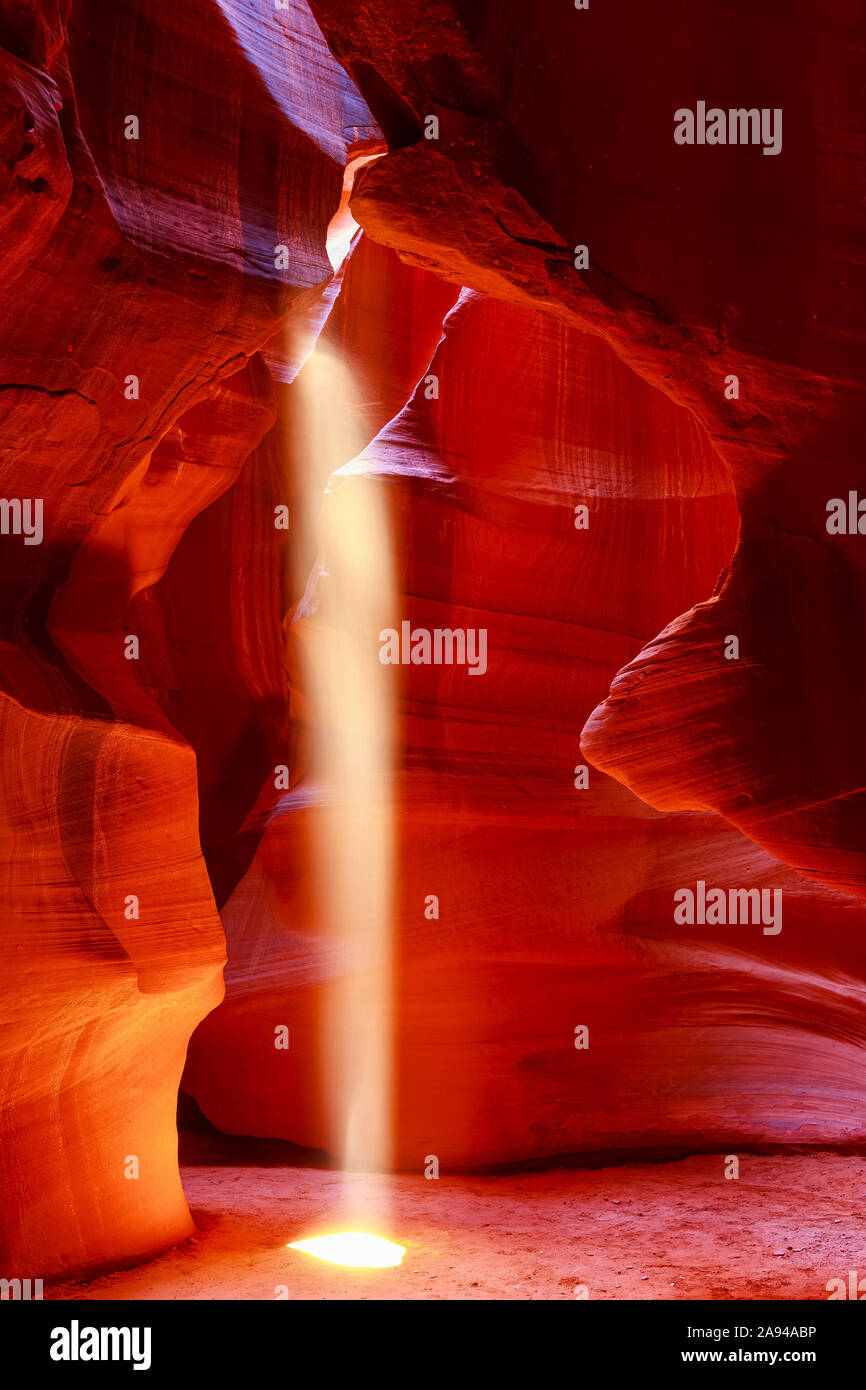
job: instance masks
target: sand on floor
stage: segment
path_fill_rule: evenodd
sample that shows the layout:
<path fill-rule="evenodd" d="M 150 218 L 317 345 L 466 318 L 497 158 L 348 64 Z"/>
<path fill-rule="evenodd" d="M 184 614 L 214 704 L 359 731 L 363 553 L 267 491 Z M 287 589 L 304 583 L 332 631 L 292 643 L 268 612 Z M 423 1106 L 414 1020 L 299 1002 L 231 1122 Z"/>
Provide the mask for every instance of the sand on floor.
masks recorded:
<path fill-rule="evenodd" d="M 740 1178 L 726 1180 L 724 1155 L 701 1155 L 673 1162 L 618 1165 L 599 1169 L 565 1167 L 505 1176 L 375 1176 L 351 1179 L 336 1171 L 291 1166 L 195 1165 L 182 1168 L 184 1185 L 198 1229 L 194 1239 L 138 1266 L 87 1282 L 66 1282 L 44 1291 L 52 1300 L 338 1299 L 482 1300 L 641 1299 L 828 1299 L 827 1281 L 866 1271 L 866 1158 L 818 1151 L 785 1156 L 739 1155 Z M 384 1270 L 348 1269 L 287 1248 L 291 1241 L 347 1229 L 366 1229 L 407 1247 L 401 1266 Z"/>

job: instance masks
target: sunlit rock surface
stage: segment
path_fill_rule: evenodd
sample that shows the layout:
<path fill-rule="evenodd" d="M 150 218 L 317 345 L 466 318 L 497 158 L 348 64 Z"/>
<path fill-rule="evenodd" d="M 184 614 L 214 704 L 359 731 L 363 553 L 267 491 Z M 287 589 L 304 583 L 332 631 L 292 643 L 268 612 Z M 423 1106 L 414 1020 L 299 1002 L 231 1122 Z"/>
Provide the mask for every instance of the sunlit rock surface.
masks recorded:
<path fill-rule="evenodd" d="M 0 1124 L 3 1185 L 2 1254 L 4 1271 L 39 1270 L 38 1277 L 154 1252 L 193 1232 L 177 1171 L 175 1101 L 188 1037 L 198 1020 L 221 999 L 224 942 L 198 843 L 194 757 L 191 750 L 145 730 L 98 720 L 30 713 L 6 695 L 0 701 L 3 747 L 0 847 L 4 911 L 0 995 L 4 1024 L 0 1062 L 3 1102 Z"/>
<path fill-rule="evenodd" d="M 0 1 L 0 494 L 43 502 L 39 544 L 0 535 L 0 643 L 2 968 L 0 1273 L 34 1277 L 133 1260 L 186 1237 L 192 1228 L 177 1172 L 174 1105 L 191 1033 L 183 1084 L 217 1128 L 340 1152 L 326 1080 L 340 1029 L 325 999 L 335 979 L 364 1002 L 369 972 L 329 930 L 317 845 L 340 806 L 314 751 L 324 721 L 308 679 L 310 653 L 346 635 L 377 648 L 382 628 L 485 629 L 485 666 L 384 666 L 393 712 L 393 962 L 389 985 L 390 1159 L 400 1167 L 496 1165 L 567 1153 L 669 1152 L 750 1144 L 863 1142 L 864 863 L 863 537 L 828 533 L 826 503 L 862 486 L 863 115 L 856 16 L 842 0 L 780 14 L 678 0 L 621 11 L 448 0 L 311 1 L 151 0 Z M 395 585 L 363 632 L 341 633 L 338 603 L 354 522 L 373 498 L 389 523 Z M 674 110 L 702 101 L 784 110 L 782 151 L 675 144 Z M 779 925 L 676 920 L 674 896 L 698 887 L 782 893 Z M 358 856 L 357 913 L 382 889 Z"/>
<path fill-rule="evenodd" d="M 640 373 L 695 411 L 734 478 L 742 515 L 741 543 L 724 584 L 710 605 L 683 616 L 618 682 L 588 728 L 587 756 L 660 809 L 711 807 L 791 866 L 861 896 L 864 891 L 866 740 L 828 736 L 828 723 L 856 717 L 864 675 L 861 644 L 849 636 L 866 580 L 861 538 L 827 537 L 826 501 L 862 484 L 864 270 L 855 248 L 866 236 L 862 186 L 866 123 L 855 56 L 860 18 L 841 0 L 818 12 L 799 6 L 784 14 L 675 0 L 653 7 L 553 7 L 543 15 L 515 0 L 494 6 L 454 0 L 404 4 L 368 0 L 347 27 L 338 0 L 311 0 L 326 35 L 381 119 L 394 151 L 360 178 L 352 207 L 369 234 L 468 286 L 517 300 L 530 299 L 605 336 Z M 765 157 L 761 147 L 683 146 L 674 143 L 674 112 L 701 99 L 709 106 L 782 110 L 782 151 Z M 739 667 L 721 657 L 728 634 L 740 637 Z M 588 248 L 588 270 L 575 270 L 575 247 Z M 726 399 L 725 380 L 739 378 L 739 399 Z M 430 115 L 439 120 L 439 139 L 426 138 Z"/>
<path fill-rule="evenodd" d="M 328 50 L 306 5 L 285 9 L 201 0 L 181 7 L 153 1 L 0 4 L 0 228 L 0 491 L 5 499 L 40 499 L 43 532 L 35 544 L 14 533 L 0 537 L 0 675 L 4 755 L 2 821 L 3 955 L 0 1142 L 2 1274 L 39 1277 L 150 1254 L 192 1232 L 177 1170 L 176 1095 L 190 1032 L 221 996 L 224 939 L 200 846 L 197 756 L 205 796 L 230 788 L 226 818 L 233 834 L 259 790 L 231 790 L 232 737 L 271 700 L 266 735 L 285 718 L 277 533 L 270 495 L 267 514 L 256 504 L 256 468 L 247 471 L 231 506 L 232 528 L 207 522 L 219 546 L 216 580 L 179 611 L 183 572 L 160 595 L 158 583 L 185 533 L 233 484 L 277 417 L 274 388 L 259 348 L 291 328 L 295 370 L 313 345 L 320 321 L 312 311 L 334 275 L 327 234 L 341 203 L 349 151 L 375 146 L 379 133 L 367 108 Z M 263 590 L 271 594 L 273 644 L 269 657 L 247 620 Z M 219 771 L 207 757 L 217 727 L 224 732 Z"/>
<path fill-rule="evenodd" d="M 393 1138 L 395 1163 L 420 1171 L 431 1153 L 446 1167 L 493 1163 L 578 1151 L 672 1150 L 720 1144 L 861 1140 L 866 1116 L 856 1060 L 862 1045 L 863 910 L 848 898 L 809 885 L 714 816 L 658 814 L 592 768 L 586 790 L 573 786 L 582 727 L 618 666 L 698 594 L 712 592 L 737 542 L 738 516 L 727 472 L 690 416 L 639 379 L 601 341 L 535 311 L 466 294 L 445 322 L 444 339 L 428 367 L 441 384 L 437 401 L 420 384 L 408 405 L 331 484 L 325 508 L 350 507 L 350 489 L 375 488 L 385 495 L 399 535 L 403 568 L 389 626 L 487 628 L 489 665 L 483 678 L 446 666 L 391 667 L 399 706 L 397 913 Z M 335 974 L 348 972 L 363 993 L 365 975 L 322 930 L 322 887 L 311 870 L 318 818 L 328 811 L 329 791 L 304 770 L 293 789 L 275 800 L 260 849 L 222 914 L 229 943 L 226 1002 L 200 1025 L 192 1044 L 185 1082 L 213 1123 L 228 1132 L 276 1135 L 313 1148 L 329 1148 L 323 1079 L 328 1073 L 327 991 Z M 781 931 L 755 924 L 683 926 L 674 921 L 674 893 L 698 882 L 783 892 Z M 315 642 L 318 623 L 328 624 L 328 553 L 314 601 L 290 631 L 290 648 Z M 588 507 L 588 528 L 576 529 L 575 507 Z M 589 1049 L 574 1046 L 581 1025 L 589 1029 Z M 279 1028 L 290 1030 L 289 1048 L 274 1047 Z M 424 913 L 431 893 L 438 898 L 438 920 Z"/>

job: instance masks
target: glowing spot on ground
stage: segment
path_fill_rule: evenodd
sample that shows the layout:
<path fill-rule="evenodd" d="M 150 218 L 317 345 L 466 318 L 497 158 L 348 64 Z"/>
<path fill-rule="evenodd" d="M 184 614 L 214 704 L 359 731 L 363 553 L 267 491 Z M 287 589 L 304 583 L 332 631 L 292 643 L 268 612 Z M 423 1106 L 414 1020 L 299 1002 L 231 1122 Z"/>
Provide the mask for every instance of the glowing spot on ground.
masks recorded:
<path fill-rule="evenodd" d="M 382 1237 L 358 1232 L 347 1232 L 308 1239 L 292 1243 L 288 1247 L 314 1256 L 327 1262 L 355 1267 L 378 1268 L 388 1268 L 401 1264 L 405 1248 Z"/>

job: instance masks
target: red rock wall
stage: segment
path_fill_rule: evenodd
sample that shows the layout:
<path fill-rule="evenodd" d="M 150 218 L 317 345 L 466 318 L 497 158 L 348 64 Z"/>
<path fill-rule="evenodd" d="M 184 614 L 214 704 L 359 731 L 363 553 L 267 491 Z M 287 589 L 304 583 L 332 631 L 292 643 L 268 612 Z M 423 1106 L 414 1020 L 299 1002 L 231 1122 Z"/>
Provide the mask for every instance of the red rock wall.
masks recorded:
<path fill-rule="evenodd" d="M 830 884 L 862 895 L 866 744 L 827 737 L 827 719 L 857 710 L 864 673 L 860 644 L 848 637 L 864 580 L 859 537 L 827 539 L 825 501 L 858 486 L 863 418 L 863 268 L 854 248 L 863 241 L 862 156 L 866 128 L 856 57 L 863 18 L 842 0 L 816 10 L 805 4 L 744 9 L 674 0 L 651 6 L 553 7 L 542 16 L 521 3 L 478 4 L 463 0 L 393 6 L 386 0 L 365 0 L 347 28 L 340 0 L 313 0 L 313 9 L 335 51 L 367 95 L 395 149 L 360 178 L 353 206 L 364 229 L 409 257 L 474 288 L 515 300 L 532 300 L 608 339 L 636 370 L 695 412 L 732 474 L 742 517 L 740 544 L 722 590 L 654 643 L 615 683 L 615 698 L 596 713 L 583 739 L 586 755 L 660 809 L 714 809 L 785 862 Z M 681 147 L 673 140 L 673 111 L 702 99 L 726 107 L 783 109 L 783 151 L 767 158 L 758 147 Z M 736 669 L 720 655 L 727 634 L 739 635 L 743 657 Z M 573 247 L 588 246 L 589 270 L 574 270 Z M 423 137 L 429 114 L 440 117 L 439 140 Z M 741 381 L 738 401 L 725 399 L 725 377 Z"/>
<path fill-rule="evenodd" d="M 828 535 L 825 502 L 861 485 L 864 117 L 858 70 L 860 19 L 844 1 L 740 9 L 716 3 L 536 10 L 511 0 L 311 0 L 278 12 L 268 0 L 0 1 L 0 495 L 44 499 L 42 543 L 0 535 L 0 717 L 4 730 L 0 854 L 3 895 L 0 1162 L 11 1195 L 0 1218 L 0 1263 L 20 1278 L 120 1262 L 183 1238 L 191 1227 L 177 1172 L 174 1099 L 192 1031 L 184 1084 L 217 1127 L 337 1150 L 321 1076 L 330 1047 L 325 982 L 358 975 L 327 930 L 312 852 L 330 803 L 314 753 L 320 723 L 305 663 L 334 627 L 345 556 L 317 535 L 314 496 L 326 487 L 323 535 L 336 535 L 355 498 L 376 498 L 391 522 L 397 593 L 383 596 L 379 626 L 486 627 L 490 649 L 483 679 L 452 667 L 386 667 L 396 712 L 392 1161 L 416 1171 L 431 1152 L 453 1168 L 566 1153 L 863 1140 L 863 741 L 860 737 L 862 537 Z M 784 150 L 676 146 L 673 111 L 701 100 L 784 109 Z M 675 922 L 673 893 L 696 882 L 783 891 L 784 930 Z M 274 1049 L 274 1026 L 290 1028 L 291 1048 Z"/>
<path fill-rule="evenodd" d="M 315 305 L 333 276 L 325 239 L 340 204 L 348 150 L 378 138 L 370 112 L 332 59 L 305 5 L 277 17 L 272 5 L 83 0 L 59 4 L 0 4 L 0 220 L 8 250 L 0 268 L 0 494 L 44 501 L 44 534 L 39 545 L 10 534 L 0 538 L 3 777 L 3 1038 L 0 1050 L 1 1265 L 19 1278 L 117 1262 L 158 1250 L 192 1231 L 178 1175 L 174 1111 L 190 1031 L 220 999 L 224 940 L 200 845 L 196 744 L 210 840 L 221 843 L 212 801 L 231 788 L 223 818 L 235 831 L 258 789 L 231 786 L 231 767 L 260 709 L 268 736 L 286 720 L 280 633 L 279 542 L 272 513 L 257 507 L 255 469 L 248 471 L 231 505 L 232 526 L 208 521 L 220 549 L 207 587 L 200 548 L 195 593 L 178 562 L 174 588 L 157 584 L 186 532 L 231 486 L 277 416 L 273 383 L 257 350 L 292 321 L 296 368 L 315 338 Z M 272 647 L 253 642 L 261 592 L 271 597 L 260 624 Z M 289 247 L 287 269 L 274 263 L 278 244 Z"/>
<path fill-rule="evenodd" d="M 582 726 L 626 656 L 702 593 L 711 593 L 737 543 L 738 515 L 728 474 L 689 415 L 631 373 L 602 341 L 532 310 L 465 294 L 450 316 L 430 369 L 440 379 L 440 399 L 427 401 L 424 386 L 370 444 L 325 504 L 336 508 L 345 489 L 384 490 L 400 537 L 401 591 L 389 622 L 428 627 L 487 626 L 490 667 L 482 680 L 448 667 L 394 668 L 400 710 L 399 837 L 394 1043 L 398 1071 L 393 1112 L 394 1161 L 418 1172 L 431 1152 L 450 1168 L 566 1153 L 862 1138 L 864 1099 L 855 1064 L 863 1035 L 859 1004 L 861 909 L 837 894 L 810 886 L 713 816 L 658 815 L 601 773 L 591 772 L 587 791 L 573 786 Z M 185 1082 L 213 1123 L 229 1132 L 277 1135 L 314 1148 L 333 1147 L 324 1098 L 327 990 L 335 969 L 353 973 L 323 926 L 320 892 L 310 866 L 323 794 L 303 778 L 276 803 L 254 862 L 222 912 L 230 945 L 226 1002 L 206 1019 L 193 1038 Z M 673 921 L 674 892 L 700 878 L 727 888 L 751 884 L 784 892 L 784 924 L 778 937 L 750 925 L 682 928 Z M 317 615 L 300 620 L 308 644 L 328 618 L 327 576 L 317 585 Z M 589 505 L 589 529 L 575 530 L 574 506 Z M 590 1028 L 589 1051 L 574 1049 L 575 1027 Z M 290 1050 L 274 1049 L 278 1026 L 290 1028 Z M 439 896 L 439 920 L 424 917 L 428 894 Z M 339 572 L 339 557 L 324 554 L 323 570 Z"/>

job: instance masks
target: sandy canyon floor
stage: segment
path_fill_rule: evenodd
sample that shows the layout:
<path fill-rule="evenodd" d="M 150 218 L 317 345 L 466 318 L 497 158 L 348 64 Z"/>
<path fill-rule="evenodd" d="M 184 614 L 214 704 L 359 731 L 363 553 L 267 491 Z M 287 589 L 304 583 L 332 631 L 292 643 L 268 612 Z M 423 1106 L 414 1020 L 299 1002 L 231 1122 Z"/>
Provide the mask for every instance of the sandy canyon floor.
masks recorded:
<path fill-rule="evenodd" d="M 362 1179 L 363 1228 L 406 1246 L 401 1266 L 384 1270 L 346 1269 L 286 1248 L 289 1242 L 362 1224 L 342 1215 L 352 1198 L 345 1175 L 325 1169 L 198 1162 L 182 1167 L 184 1185 L 199 1231 L 194 1239 L 144 1264 L 85 1283 L 68 1282 L 45 1291 L 53 1300 L 344 1299 L 573 1300 L 582 1284 L 593 1299 L 826 1300 L 828 1280 L 866 1269 L 866 1157 L 817 1152 L 782 1156 L 740 1155 L 740 1179 L 726 1181 L 722 1155 L 698 1156 L 672 1162 L 583 1169 L 560 1167 L 532 1173 L 476 1177 L 375 1176 Z"/>

